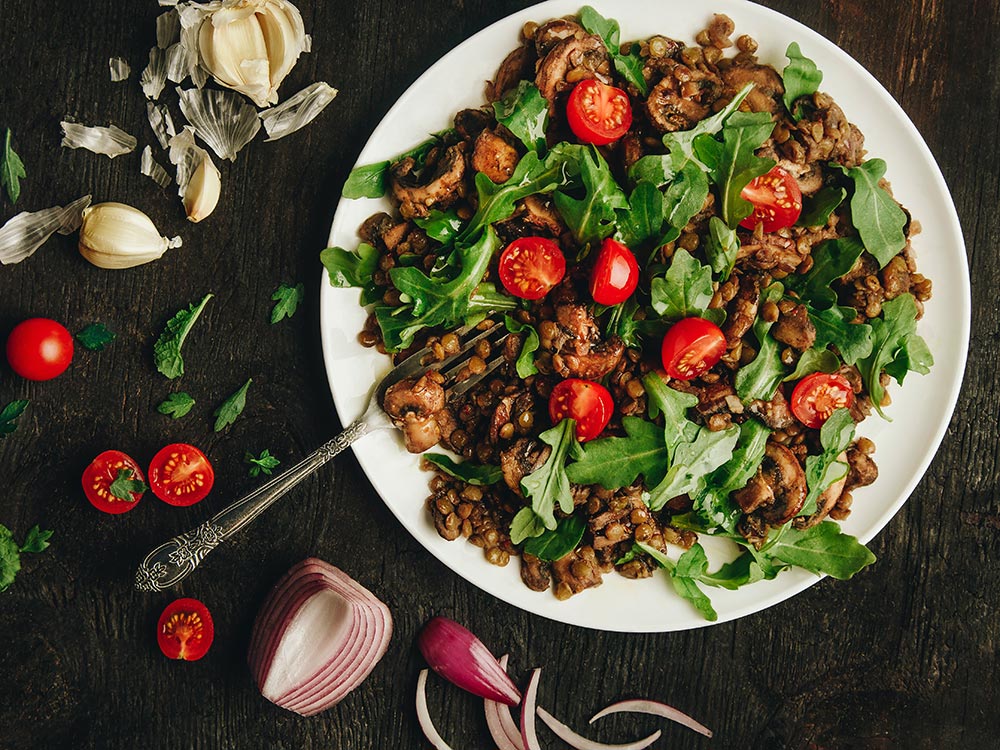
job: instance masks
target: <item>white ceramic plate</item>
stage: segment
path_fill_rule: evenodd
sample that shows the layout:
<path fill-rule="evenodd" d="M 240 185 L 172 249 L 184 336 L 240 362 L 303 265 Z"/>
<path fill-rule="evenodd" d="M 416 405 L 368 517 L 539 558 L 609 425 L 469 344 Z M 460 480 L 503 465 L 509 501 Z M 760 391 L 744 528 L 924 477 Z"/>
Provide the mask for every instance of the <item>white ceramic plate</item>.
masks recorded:
<path fill-rule="evenodd" d="M 902 506 L 929 465 L 947 428 L 959 391 L 966 358 L 970 321 L 970 291 L 963 238 L 951 197 L 930 151 L 904 112 L 880 84 L 851 57 L 816 32 L 776 12 L 741 0 L 695 3 L 672 0 L 589 0 L 602 14 L 619 19 L 623 39 L 642 38 L 658 33 L 690 42 L 714 12 L 727 13 L 736 23 L 737 31 L 758 39 L 760 60 L 782 69 L 786 45 L 795 40 L 824 73 L 823 90 L 831 94 L 865 135 L 869 155 L 885 158 L 895 194 L 920 222 L 924 231 L 914 240 L 921 272 L 933 280 L 935 290 L 919 328 L 937 360 L 929 376 L 909 375 L 904 388 L 892 387 L 891 424 L 873 416 L 864 422 L 862 431 L 876 442 L 880 477 L 873 486 L 857 492 L 851 516 L 842 527 L 866 542 L 876 535 Z M 377 491 L 409 532 L 448 567 L 480 588 L 515 606 L 558 621 L 603 630 L 642 632 L 681 630 L 709 625 L 688 603 L 677 597 L 661 574 L 639 582 L 609 573 L 601 586 L 560 602 L 550 593 L 531 592 L 520 580 L 518 560 L 501 569 L 485 562 L 481 550 L 461 540 L 449 543 L 438 536 L 424 508 L 429 476 L 418 468 L 418 457 L 407 453 L 397 432 L 386 431 L 370 435 L 353 447 L 359 461 Z M 522 24 L 577 12 L 584 0 L 551 0 L 503 19 L 465 41 L 424 73 L 399 99 L 373 133 L 359 158 L 359 165 L 391 158 L 448 126 L 456 110 L 482 105 L 483 87 L 508 51 L 517 45 Z M 367 313 L 358 305 L 358 290 L 334 289 L 323 279 L 321 306 L 321 325 L 325 366 L 340 419 L 345 425 L 363 412 L 371 386 L 390 367 L 387 358 L 356 343 Z M 708 589 L 721 623 L 763 610 L 815 584 L 820 578 L 802 570 L 788 570 L 772 581 L 760 582 L 737 591 Z M 355 248 L 358 227 L 372 212 L 388 209 L 388 201 L 340 200 L 331 231 L 329 244 Z M 851 582 L 830 582 L 831 594 Z"/>

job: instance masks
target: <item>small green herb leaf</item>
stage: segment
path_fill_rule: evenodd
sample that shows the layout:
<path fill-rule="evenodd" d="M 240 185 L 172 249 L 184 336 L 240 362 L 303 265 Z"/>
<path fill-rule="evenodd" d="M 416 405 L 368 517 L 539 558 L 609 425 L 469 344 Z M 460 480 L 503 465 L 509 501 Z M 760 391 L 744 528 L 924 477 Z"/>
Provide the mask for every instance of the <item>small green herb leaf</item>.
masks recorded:
<path fill-rule="evenodd" d="M 648 485 L 655 485 L 662 481 L 667 465 L 668 455 L 662 428 L 638 417 L 628 416 L 621 420 L 628 437 L 612 437 L 593 440 L 587 443 L 581 459 L 566 469 L 570 480 L 579 484 L 598 484 L 610 490 L 630 485 L 641 474 L 645 475 Z"/>
<path fill-rule="evenodd" d="M 50 546 L 49 540 L 54 532 L 51 530 L 41 530 L 39 526 L 35 525 L 30 529 L 19 552 L 40 553 Z"/>
<path fill-rule="evenodd" d="M 172 380 L 184 374 L 184 363 L 181 353 L 181 349 L 189 333 L 213 294 L 209 293 L 199 302 L 179 311 L 167 322 L 166 326 L 154 346 L 154 361 L 159 372 Z"/>
<path fill-rule="evenodd" d="M 670 266 L 664 275 L 653 278 L 651 284 L 651 303 L 655 312 L 665 320 L 674 321 L 693 316 L 702 317 L 716 323 L 721 323 L 725 315 L 724 310 L 707 308 L 714 295 L 711 267 L 700 264 L 687 250 L 680 248 L 675 251 Z"/>
<path fill-rule="evenodd" d="M 244 410 L 246 403 L 246 397 L 248 389 L 252 382 L 252 377 L 239 389 L 225 400 L 222 404 L 214 413 L 217 418 L 214 427 L 214 431 L 217 432 L 234 423 L 237 418 Z"/>
<path fill-rule="evenodd" d="M 304 298 L 305 290 L 304 284 L 299 283 L 293 287 L 283 284 L 281 284 L 271 297 L 276 303 L 272 310 L 270 321 L 274 324 L 286 318 L 292 317 L 295 313 L 298 306 Z"/>
<path fill-rule="evenodd" d="M 807 306 L 808 314 L 817 332 L 814 348 L 824 349 L 829 345 L 835 345 L 845 364 L 852 365 L 870 355 L 872 350 L 872 327 L 866 323 L 851 323 L 857 314 L 853 308 L 836 305 L 826 310 L 817 311 Z"/>
<path fill-rule="evenodd" d="M 586 521 L 577 515 L 573 515 L 559 520 L 555 530 L 547 530 L 526 542 L 523 551 L 545 561 L 552 562 L 560 559 L 574 550 L 580 542 L 586 528 Z"/>
<path fill-rule="evenodd" d="M 705 248 L 706 257 L 713 272 L 718 275 L 721 281 L 727 280 L 735 265 L 740 244 L 736 231 L 729 228 L 718 216 L 712 216 L 709 222 L 709 233 L 706 239 Z"/>
<path fill-rule="evenodd" d="M 781 382 L 787 374 L 787 369 L 781 360 L 781 345 L 769 333 L 773 323 L 768 322 L 759 317 L 752 328 L 758 343 L 758 353 L 751 362 L 738 370 L 734 382 L 737 394 L 744 402 L 759 399 L 770 401 Z M 777 302 L 782 298 L 783 288 L 780 283 L 774 282 L 762 291 L 760 301 L 761 306 L 770 301 Z"/>
<path fill-rule="evenodd" d="M 784 102 L 786 107 L 796 121 L 800 120 L 801 116 L 795 104 L 800 97 L 814 94 L 818 89 L 823 79 L 823 75 L 812 60 L 802 55 L 798 42 L 791 42 L 785 54 L 789 61 L 782 73 L 782 77 L 785 89 L 784 96 Z"/>
<path fill-rule="evenodd" d="M 756 473 L 764 457 L 767 441 L 771 433 L 770 429 L 755 419 L 748 419 L 740 428 L 740 434 L 732 458 L 707 477 L 704 491 L 694 498 L 694 510 L 709 528 L 723 528 L 731 531 L 740 514 L 740 510 L 730 498 L 731 493 L 743 488 Z"/>
<path fill-rule="evenodd" d="M 133 478 L 134 473 L 132 469 L 118 469 L 116 478 L 111 483 L 109 489 L 110 493 L 117 498 L 129 502 L 136 502 L 149 488 L 144 482 Z"/>
<path fill-rule="evenodd" d="M 709 621 L 717 620 L 718 616 L 709 599 L 698 585 L 698 579 L 706 573 L 708 562 L 701 544 L 696 544 L 680 556 L 676 564 L 660 551 L 644 543 L 638 542 L 634 545 L 651 557 L 662 567 L 667 570 L 674 589 L 682 598 L 686 599 Z"/>
<path fill-rule="evenodd" d="M 854 537 L 843 533 L 837 523 L 825 521 L 808 529 L 800 531 L 789 527 L 767 550 L 768 555 L 790 565 L 801 567 L 817 574 L 826 574 L 838 579 L 846 580 L 875 561 L 875 556 Z"/>
<path fill-rule="evenodd" d="M 599 241 L 607 237 L 614 231 L 616 220 L 616 210 L 629 210 L 629 202 L 624 192 L 617 183 L 608 165 L 597 149 L 592 147 L 578 147 L 576 166 L 585 191 L 581 198 L 572 197 L 564 191 L 556 192 L 553 197 L 557 209 L 578 242 L 582 245 Z"/>
<path fill-rule="evenodd" d="M 581 451 L 575 435 L 575 421 L 571 419 L 563 419 L 559 424 L 540 434 L 539 439 L 552 447 L 549 457 L 542 466 L 521 480 L 521 488 L 525 496 L 531 499 L 531 509 L 542 521 L 546 529 L 555 529 L 557 524 L 553 509 L 557 506 L 566 514 L 572 513 L 574 505 L 566 469 L 566 462 L 569 457 L 580 458 Z"/>
<path fill-rule="evenodd" d="M 171 393 L 162 403 L 157 406 L 157 411 L 162 414 L 177 419 L 188 414 L 196 402 L 190 395 L 185 392 Z"/>
<path fill-rule="evenodd" d="M 18 155 L 13 149 L 11 145 L 12 132 L 8 127 L 5 135 L 3 151 L 0 155 L 0 183 L 6 191 L 11 203 L 16 204 L 20 194 L 20 179 L 26 177 L 24 165 Z"/>
<path fill-rule="evenodd" d="M 694 215 L 701 211 L 709 194 L 708 175 L 692 162 L 688 162 L 677 172 L 675 177 L 664 193 L 664 217 L 670 228 L 665 237 L 661 239 L 661 244 L 675 240 Z"/>
<path fill-rule="evenodd" d="M 791 374 L 784 378 L 784 382 L 796 381 L 816 372 L 833 373 L 840 367 L 840 359 L 836 354 L 828 349 L 814 347 L 804 351 L 800 357 L 795 369 Z"/>
<path fill-rule="evenodd" d="M 633 85 L 645 97 L 648 92 L 648 85 L 642 74 L 644 61 L 639 52 L 638 45 L 631 45 L 627 53 L 623 53 L 623 47 L 620 43 L 620 28 L 617 20 L 605 18 L 593 8 L 589 6 L 585 6 L 580 9 L 578 16 L 580 23 L 589 33 L 598 35 L 602 38 L 608 51 L 612 57 L 616 70 L 625 80 Z"/>
<path fill-rule="evenodd" d="M 524 507 L 519 510 L 512 520 L 510 532 L 510 538 L 512 543 L 516 545 L 520 544 L 530 538 L 537 537 L 546 532 L 546 526 L 542 519 L 533 511 L 531 507 Z"/>
<path fill-rule="evenodd" d="M 0 413 L 0 439 L 17 430 L 17 425 L 16 420 L 21 416 L 30 402 L 27 400 L 16 400 L 7 404 Z"/>
<path fill-rule="evenodd" d="M 386 187 L 386 175 L 390 164 L 389 160 L 356 167 L 351 171 L 345 183 L 342 193 L 344 197 L 349 199 L 370 198 L 379 198 L 384 195 Z"/>
<path fill-rule="evenodd" d="M 116 338 L 116 334 L 100 323 L 91 323 L 78 332 L 75 337 L 80 344 L 85 348 L 92 351 L 98 351 L 102 350 Z"/>
<path fill-rule="evenodd" d="M 432 208 L 427 217 L 423 218 L 417 217 L 413 221 L 431 238 L 446 245 L 451 243 L 461 230 L 463 221 L 457 214 L 453 208 L 443 212 Z"/>
<path fill-rule="evenodd" d="M 258 458 L 251 453 L 246 451 L 244 458 L 245 463 L 250 464 L 249 475 L 252 477 L 258 477 L 261 473 L 270 476 L 275 468 L 282 462 L 271 454 L 268 449 L 264 449 Z"/>
<path fill-rule="evenodd" d="M 357 249 L 353 252 L 337 247 L 332 247 L 322 250 L 320 254 L 320 261 L 327 270 L 331 285 L 335 287 L 364 287 L 371 282 L 371 278 L 377 268 L 378 260 L 378 250 L 371 245 L 366 243 L 360 243 Z"/>
<path fill-rule="evenodd" d="M 886 162 L 881 159 L 871 159 L 856 167 L 848 169 L 840 165 L 832 164 L 853 180 L 855 190 L 850 202 L 852 223 L 859 233 L 865 248 L 879 263 L 881 269 L 906 246 L 906 237 L 904 231 L 907 221 L 906 213 L 886 190 L 878 184 L 886 172 Z"/>
<path fill-rule="evenodd" d="M 0 592 L 4 591 L 12 584 L 21 568 L 20 554 L 24 552 L 33 553 L 41 552 L 49 546 L 48 539 L 53 535 L 51 530 L 41 531 L 37 525 L 28 532 L 23 545 L 19 545 L 14 541 L 12 533 L 8 528 L 0 524 Z"/>
<path fill-rule="evenodd" d="M 740 434 L 739 428 L 735 426 L 723 431 L 713 431 L 704 426 L 698 429 L 693 440 L 679 443 L 672 455 L 670 467 L 661 483 L 651 489 L 647 503 L 650 508 L 655 511 L 661 510 L 670 499 L 686 494 L 695 495 L 705 486 L 707 476 L 731 459 Z"/>
<path fill-rule="evenodd" d="M 505 325 L 508 331 L 515 333 L 526 333 L 515 364 L 515 367 L 518 377 L 523 378 L 536 374 L 538 370 L 534 362 L 534 354 L 540 346 L 540 340 L 537 330 L 529 324 L 518 322 L 509 316 L 505 316 Z"/>
<path fill-rule="evenodd" d="M 456 462 L 445 454 L 425 453 L 423 458 L 448 475 L 462 480 L 471 485 L 483 486 L 495 484 L 502 479 L 502 473 L 500 467 L 486 464 L 477 464 L 470 461 Z"/>
<path fill-rule="evenodd" d="M 805 227 L 821 227 L 827 224 L 830 216 L 847 196 L 847 190 L 841 187 L 825 186 L 810 198 L 803 198 L 803 210 L 796 224 Z"/>
<path fill-rule="evenodd" d="M 544 150 L 549 111 L 548 103 L 533 83 L 522 79 L 515 88 L 505 92 L 501 100 L 493 103 L 496 120 L 505 126 L 531 151 Z"/>
<path fill-rule="evenodd" d="M 629 199 L 628 210 L 617 209 L 618 218 L 617 229 L 619 240 L 631 248 L 635 248 L 649 240 L 659 238 L 664 219 L 664 196 L 653 182 L 640 181 L 636 185 Z"/>
<path fill-rule="evenodd" d="M 818 310 L 826 310 L 837 303 L 837 294 L 831 284 L 846 274 L 852 269 L 864 250 L 863 245 L 854 238 L 841 238 L 825 241 L 813 250 L 812 255 L 814 263 L 809 272 L 801 276 L 792 275 L 790 284 L 803 300 L 807 301 Z"/>

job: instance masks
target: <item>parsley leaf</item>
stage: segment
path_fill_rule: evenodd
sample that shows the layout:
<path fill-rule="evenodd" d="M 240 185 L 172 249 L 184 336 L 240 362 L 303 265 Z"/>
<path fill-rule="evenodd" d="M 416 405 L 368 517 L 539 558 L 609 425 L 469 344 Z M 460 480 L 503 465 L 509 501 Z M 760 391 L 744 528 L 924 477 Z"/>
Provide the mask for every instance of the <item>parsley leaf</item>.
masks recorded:
<path fill-rule="evenodd" d="M 783 98 L 786 107 L 796 121 L 801 120 L 801 114 L 795 104 L 800 97 L 814 94 L 818 89 L 823 79 L 823 74 L 817 67 L 813 61 L 802 54 L 798 43 L 792 41 L 789 45 L 785 54 L 789 61 L 782 73 L 782 77 L 785 89 Z"/>
<path fill-rule="evenodd" d="M 100 351 L 115 340 L 116 334 L 100 323 L 91 323 L 78 332 L 75 337 L 80 344 L 85 348 L 92 351 Z"/>
<path fill-rule="evenodd" d="M 49 540 L 54 532 L 51 530 L 40 530 L 40 526 L 36 525 L 30 529 L 19 552 L 40 553 L 50 546 Z"/>
<path fill-rule="evenodd" d="M 885 418 L 881 405 L 885 392 L 879 376 L 883 370 L 901 384 L 905 375 L 909 371 L 927 374 L 934 360 L 925 342 L 916 332 L 916 304 L 912 294 L 904 294 L 883 303 L 882 317 L 871 321 L 872 335 L 872 347 L 871 354 L 857 363 L 874 407 Z"/>
<path fill-rule="evenodd" d="M 130 502 L 136 502 L 149 488 L 143 481 L 133 478 L 134 473 L 132 469 L 125 468 L 118 470 L 117 475 L 108 488 L 110 492 L 116 498 Z M 134 497 L 133 493 L 139 497 Z"/>
<path fill-rule="evenodd" d="M 546 529 L 556 529 L 557 523 L 554 513 L 556 505 L 566 514 L 573 513 L 574 505 L 565 463 L 568 457 L 580 458 L 581 450 L 575 435 L 575 421 L 571 419 L 563 419 L 559 424 L 540 434 L 539 439 L 553 448 L 543 465 L 521 480 L 521 488 L 525 496 L 531 499 L 531 509 L 541 520 Z"/>
<path fill-rule="evenodd" d="M 181 354 L 181 349 L 194 324 L 213 295 L 209 293 L 199 302 L 179 311 L 168 321 L 164 330 L 154 345 L 154 361 L 159 372 L 172 380 L 184 374 L 184 364 Z"/>
<path fill-rule="evenodd" d="M 789 565 L 798 566 L 817 574 L 826 574 L 844 581 L 877 560 L 873 554 L 853 536 L 843 533 L 836 522 L 825 521 L 817 525 L 801 531 L 788 527 L 773 543 L 766 546 L 766 554 Z"/>
<path fill-rule="evenodd" d="M 575 198 L 560 190 L 554 194 L 553 199 L 557 209 L 578 242 L 583 245 L 604 239 L 614 231 L 616 220 L 616 210 L 629 210 L 629 203 L 625 194 L 614 178 L 608 165 L 597 149 L 593 146 L 581 147 L 567 153 L 576 155 L 576 166 L 584 187 L 584 195 L 580 198 Z"/>
<path fill-rule="evenodd" d="M 558 560 L 574 550 L 582 539 L 586 526 L 586 520 L 576 514 L 559 520 L 554 530 L 546 530 L 541 534 L 527 541 L 524 547 L 524 552 L 533 555 L 541 560 L 551 562 Z"/>
<path fill-rule="evenodd" d="M 276 303 L 272 311 L 270 319 L 272 325 L 286 318 L 292 317 L 295 313 L 299 304 L 302 302 L 305 292 L 304 284 L 299 283 L 293 287 L 283 284 L 281 284 L 271 297 Z"/>
<path fill-rule="evenodd" d="M 225 400 L 213 415 L 217 417 L 214 427 L 214 432 L 219 432 L 226 427 L 234 423 L 237 418 L 243 411 L 245 407 L 247 391 L 252 382 L 252 377 L 239 389 Z"/>
<path fill-rule="evenodd" d="M 824 186 L 816 194 L 809 198 L 803 198 L 803 209 L 796 225 L 806 227 L 819 227 L 826 226 L 831 215 L 847 196 L 847 190 L 841 187 Z"/>
<path fill-rule="evenodd" d="M 273 470 L 282 462 L 271 454 L 268 449 L 264 449 L 261 453 L 259 457 L 255 457 L 251 452 L 245 452 L 244 461 L 250 465 L 249 474 L 252 477 L 258 477 L 261 473 L 270 476 Z"/>
<path fill-rule="evenodd" d="M 738 396 L 745 402 L 757 399 L 768 401 L 772 399 L 779 385 L 786 375 L 787 371 L 781 360 L 781 345 L 769 333 L 773 324 L 758 317 L 753 326 L 753 331 L 758 343 L 758 353 L 752 361 L 738 370 L 734 379 L 734 383 Z M 775 282 L 764 289 L 759 300 L 762 307 L 767 301 L 776 302 L 782 298 L 783 290 L 781 283 Z"/>
<path fill-rule="evenodd" d="M 13 432 L 17 429 L 16 419 L 20 417 L 30 402 L 27 400 L 16 400 L 7 404 L 0 413 L 0 439 Z"/>
<path fill-rule="evenodd" d="M 854 182 L 854 193 L 850 201 L 852 223 L 859 233 L 865 248 L 879 263 L 881 269 L 906 246 L 904 228 L 907 222 L 906 213 L 886 190 L 878 184 L 886 171 L 886 162 L 881 159 L 871 159 L 856 167 L 849 169 L 837 164 L 830 165 L 839 169 Z"/>
<path fill-rule="evenodd" d="M 531 151 L 543 150 L 545 145 L 545 133 L 548 125 L 549 109 L 547 100 L 541 95 L 537 87 L 531 81 L 521 80 L 515 89 L 508 90 L 499 101 L 492 103 L 497 122 L 505 126 Z"/>
<path fill-rule="evenodd" d="M 189 413 L 196 402 L 190 395 L 185 392 L 179 392 L 171 394 L 161 403 L 157 407 L 158 412 L 176 419 L 184 416 Z"/>
<path fill-rule="evenodd" d="M 49 545 L 48 539 L 54 534 L 51 530 L 41 531 L 38 526 L 33 527 L 27 534 L 24 544 L 19 546 L 14 540 L 12 532 L 0 523 L 0 592 L 4 591 L 12 584 L 21 568 L 20 554 L 24 552 L 33 553 L 43 552 Z"/>
<path fill-rule="evenodd" d="M 711 267 L 700 264 L 686 249 L 678 248 L 673 255 L 670 266 L 664 275 L 653 277 L 651 284 L 651 304 L 655 312 L 664 319 L 674 321 L 693 316 L 702 317 L 715 323 L 721 323 L 725 316 L 725 310 L 707 308 L 714 295 Z"/>
<path fill-rule="evenodd" d="M 580 23 L 588 33 L 595 34 L 601 37 L 609 53 L 612 57 L 616 70 L 626 81 L 634 86 L 645 97 L 648 92 L 648 85 L 642 74 L 644 61 L 640 54 L 638 45 L 631 45 L 627 54 L 622 52 L 623 47 L 620 43 L 620 28 L 617 20 L 604 18 L 600 13 L 590 6 L 583 6 L 578 13 Z"/>
<path fill-rule="evenodd" d="M 508 315 L 504 317 L 505 326 L 510 333 L 526 333 L 519 353 L 515 363 L 515 367 L 518 377 L 525 378 L 538 373 L 538 369 L 534 361 L 534 354 L 540 346 L 540 340 L 538 332 L 532 325 L 516 321 Z"/>
<path fill-rule="evenodd" d="M 626 416 L 621 420 L 627 437 L 610 437 L 589 441 L 583 451 L 583 457 L 566 469 L 569 479 L 578 484 L 599 484 L 607 489 L 612 490 L 632 484 L 640 474 L 645 474 L 647 485 L 659 484 L 663 479 L 668 460 L 668 454 L 664 439 L 663 429 L 638 417 Z"/>
<path fill-rule="evenodd" d="M 20 179 L 26 177 L 24 165 L 17 153 L 13 150 L 11 143 L 12 133 L 8 127 L 5 137 L 3 150 L 0 154 L 0 183 L 6 191 L 11 203 L 15 205 L 20 195 Z"/>
<path fill-rule="evenodd" d="M 471 461 L 456 462 L 445 454 L 425 453 L 423 458 L 448 475 L 462 480 L 471 485 L 483 486 L 495 484 L 502 479 L 502 472 L 500 467 L 486 464 L 477 464 Z"/>
<path fill-rule="evenodd" d="M 834 411 L 820 428 L 820 438 L 823 451 L 820 455 L 811 455 L 806 457 L 805 470 L 808 492 L 804 505 L 799 515 L 808 516 L 816 512 L 818 498 L 834 483 L 845 477 L 849 469 L 847 464 L 839 460 L 840 455 L 849 447 L 854 437 L 855 424 L 847 408 L 842 408 Z"/>
<path fill-rule="evenodd" d="M 741 244 L 735 230 L 729 228 L 718 216 L 712 216 L 709 222 L 709 233 L 706 238 L 705 249 L 706 257 L 713 272 L 718 275 L 721 281 L 727 280 L 733 270 Z"/>

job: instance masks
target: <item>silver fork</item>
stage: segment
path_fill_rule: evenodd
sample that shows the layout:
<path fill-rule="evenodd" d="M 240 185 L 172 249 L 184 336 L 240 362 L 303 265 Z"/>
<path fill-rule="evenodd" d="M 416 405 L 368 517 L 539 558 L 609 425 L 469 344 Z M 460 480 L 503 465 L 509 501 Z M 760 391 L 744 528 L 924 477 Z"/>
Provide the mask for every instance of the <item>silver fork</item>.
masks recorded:
<path fill-rule="evenodd" d="M 146 556 L 136 572 L 135 587 L 142 591 L 157 592 L 174 586 L 194 571 L 209 552 L 245 527 L 290 490 L 356 441 L 373 431 L 394 427 L 381 405 L 386 390 L 395 383 L 430 370 L 437 370 L 443 374 L 446 397 L 450 400 L 463 394 L 503 364 L 503 353 L 498 348 L 508 334 L 502 321 L 488 327 L 466 326 L 454 332 L 461 338 L 459 351 L 441 361 L 427 362 L 430 346 L 418 351 L 390 370 L 374 388 L 364 413 L 335 437 L 295 465 L 241 499 L 230 505 L 196 528 L 175 537 L 155 548 Z M 457 377 L 465 368 L 480 341 L 488 341 L 497 352 L 482 371 L 457 382 Z"/>

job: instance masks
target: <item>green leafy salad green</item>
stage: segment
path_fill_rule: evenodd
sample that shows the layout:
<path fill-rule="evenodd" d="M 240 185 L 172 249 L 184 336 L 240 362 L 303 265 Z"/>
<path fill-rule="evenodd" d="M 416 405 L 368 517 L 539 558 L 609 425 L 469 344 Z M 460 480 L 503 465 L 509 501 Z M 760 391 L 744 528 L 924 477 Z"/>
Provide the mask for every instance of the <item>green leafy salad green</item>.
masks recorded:
<path fill-rule="evenodd" d="M 582 549 L 624 572 L 627 566 L 664 569 L 671 588 L 710 621 L 719 617 L 707 590 L 736 588 L 775 577 L 790 566 L 846 580 L 874 561 L 872 553 L 828 516 L 840 494 L 874 480 L 853 470 L 861 452 L 856 427 L 872 410 L 884 416 L 887 381 L 929 371 L 934 357 L 916 329 L 928 291 L 919 285 L 909 248 L 909 216 L 886 189 L 886 163 L 851 150 L 851 125 L 831 136 L 845 139 L 824 151 L 809 140 L 825 128 L 821 72 L 794 42 L 787 47 L 785 69 L 776 72 L 746 52 L 718 67 L 704 61 L 697 69 L 726 88 L 705 106 L 693 88 L 669 89 L 664 60 L 651 61 L 648 43 L 623 41 L 619 24 L 586 6 L 576 16 L 581 28 L 603 41 L 612 83 L 630 98 L 632 127 L 621 143 L 596 146 L 566 127 L 565 96 L 547 102 L 540 78 L 515 82 L 478 113 L 517 157 L 501 183 L 467 165 L 459 194 L 437 201 L 428 197 L 402 229 L 419 244 L 366 233 L 355 248 L 329 247 L 319 255 L 332 286 L 359 288 L 381 348 L 400 354 L 449 331 L 494 316 L 517 342 L 491 395 L 452 407 L 468 443 L 442 438 L 464 461 L 443 453 L 425 453 L 425 460 L 455 487 L 471 486 L 514 549 L 564 576 L 565 560 L 583 562 Z M 499 438 L 504 420 L 514 427 L 509 403 L 477 422 L 475 405 L 495 404 L 497 394 L 538 393 L 542 398 L 571 376 L 553 364 L 573 330 L 558 319 L 559 307 L 584 306 L 596 336 L 629 351 L 623 365 L 592 377 L 615 395 L 615 411 L 601 434 L 580 442 L 580 422 L 567 415 L 525 420 Z M 529 202 L 540 198 L 557 217 L 561 231 L 551 230 L 569 269 L 556 297 L 525 299 L 508 288 L 496 265 Z M 404 155 L 354 168 L 343 187 L 345 198 L 399 198 L 395 163 L 411 158 L 424 182 L 441 177 L 435 159 L 459 142 L 469 155 L 479 146 L 456 120 L 456 127 L 433 135 Z M 724 336 L 725 355 L 691 376 L 668 375 L 665 339 L 680 321 L 699 319 Z M 640 271 L 629 297 L 613 304 L 598 304 L 586 277 L 608 238 L 627 246 Z M 778 174 L 791 181 L 802 197 L 789 221 L 770 231 L 757 179 Z M 796 386 L 817 374 L 847 383 L 851 400 L 830 405 L 810 402 L 822 415 L 805 417 Z M 184 370 L 179 347 L 207 299 L 172 319 L 164 335 L 161 371 L 172 378 Z M 660 128 L 650 111 L 661 104 L 665 90 L 703 110 L 680 127 Z M 760 506 L 802 489 L 788 516 L 756 526 L 747 522 Z M 738 66 L 782 76 L 783 89 L 754 91 L 753 75 L 728 80 L 725 71 Z M 637 495 L 642 506 L 616 518 L 615 538 L 605 533 L 608 499 Z M 728 562 L 715 565 L 694 535 L 716 537 L 736 547 Z M 302 285 L 276 291 L 275 319 L 294 313 Z M 511 471 L 512 440 L 538 458 L 523 475 Z M 220 425 L 232 423 L 250 382 L 218 412 Z M 777 456 L 794 463 L 800 482 L 775 465 Z M 889 274 L 898 273 L 906 265 L 905 286 L 891 290 Z M 593 584 L 577 575 L 572 593 Z M 248 454 L 247 461 L 265 471 L 264 461 Z M 792 321 L 805 335 L 789 339 Z M 877 306 L 865 296 L 878 286 Z M 175 416 L 190 405 L 169 405 Z M 755 500 L 745 494 L 768 485 Z"/>

